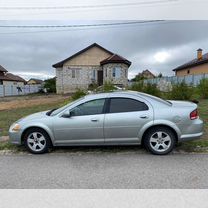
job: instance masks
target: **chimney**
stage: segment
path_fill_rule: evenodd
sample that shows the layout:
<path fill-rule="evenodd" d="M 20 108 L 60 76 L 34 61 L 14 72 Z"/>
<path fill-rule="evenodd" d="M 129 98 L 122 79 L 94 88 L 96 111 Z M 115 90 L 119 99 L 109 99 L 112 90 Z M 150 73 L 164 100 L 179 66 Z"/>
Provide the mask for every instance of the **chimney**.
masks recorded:
<path fill-rule="evenodd" d="M 203 51 L 200 47 L 197 51 L 197 59 L 200 60 L 202 59 L 202 51 Z"/>

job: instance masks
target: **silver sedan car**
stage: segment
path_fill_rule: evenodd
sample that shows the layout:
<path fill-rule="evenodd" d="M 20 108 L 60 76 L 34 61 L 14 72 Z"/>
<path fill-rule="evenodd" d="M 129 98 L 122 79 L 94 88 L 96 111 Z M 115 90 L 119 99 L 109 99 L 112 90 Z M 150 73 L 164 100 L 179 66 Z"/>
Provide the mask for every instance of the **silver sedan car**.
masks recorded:
<path fill-rule="evenodd" d="M 199 119 L 196 103 L 181 101 L 166 101 L 150 95 L 142 93 L 130 91 L 122 91 L 124 92 L 101 93 L 100 94 L 88 95 L 65 106 L 58 109 L 33 114 L 19 120 L 10 126 L 9 133 L 11 143 L 19 145 L 24 144 L 29 151 L 33 153 L 46 153 L 51 146 L 69 146 L 92 145 L 137 145 L 142 144 L 153 154 L 163 155 L 172 151 L 177 142 L 192 140 L 200 137 L 203 133 L 203 121 Z"/>

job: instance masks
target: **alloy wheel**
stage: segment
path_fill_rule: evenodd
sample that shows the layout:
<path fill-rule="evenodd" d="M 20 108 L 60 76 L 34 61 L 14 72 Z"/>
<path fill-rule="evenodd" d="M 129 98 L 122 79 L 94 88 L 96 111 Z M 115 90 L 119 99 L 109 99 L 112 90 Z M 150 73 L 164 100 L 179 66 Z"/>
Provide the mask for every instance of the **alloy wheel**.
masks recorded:
<path fill-rule="evenodd" d="M 150 145 L 152 149 L 158 152 L 164 152 L 169 149 L 169 148 L 171 145 L 171 139 L 169 135 L 165 132 L 161 131 L 157 131 L 159 132 L 156 132 L 151 136 L 150 141 Z"/>
<path fill-rule="evenodd" d="M 27 142 L 28 146 L 31 150 L 35 152 L 39 152 L 43 150 L 45 148 L 46 144 L 46 139 L 42 133 L 38 132 L 34 132 L 30 134 L 29 135 L 27 139 Z"/>

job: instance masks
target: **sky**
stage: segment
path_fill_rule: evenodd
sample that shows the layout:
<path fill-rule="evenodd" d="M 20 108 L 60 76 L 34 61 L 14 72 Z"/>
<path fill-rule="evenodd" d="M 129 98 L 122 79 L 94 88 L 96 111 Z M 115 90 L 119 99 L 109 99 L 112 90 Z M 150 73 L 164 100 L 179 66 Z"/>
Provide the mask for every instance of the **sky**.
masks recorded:
<path fill-rule="evenodd" d="M 109 27 L 72 29 L 62 28 L 48 28 L 44 29 L 40 28 L 33 29 L 15 28 L 0 28 L 0 64 L 10 72 L 21 76 L 26 79 L 35 78 L 46 79 L 55 76 L 55 70 L 52 65 L 72 55 L 82 49 L 95 42 L 107 49 L 124 57 L 132 62 L 129 72 L 129 80 L 137 74 L 147 69 L 156 75 L 161 73 L 165 76 L 170 76 L 174 75 L 172 69 L 192 59 L 196 58 L 197 48 L 202 48 L 204 53 L 208 52 L 208 21 L 171 21 L 166 21 L 124 26 L 113 26 Z M 123 20 L 116 21 L 112 20 L 107 21 L 83 20 L 74 20 L 66 21 L 60 20 L 52 21 L 54 20 L 18 21 L 8 20 L 6 21 L 0 21 L 0 26 L 11 25 L 57 25 L 92 24 L 122 22 L 126 22 Z"/>

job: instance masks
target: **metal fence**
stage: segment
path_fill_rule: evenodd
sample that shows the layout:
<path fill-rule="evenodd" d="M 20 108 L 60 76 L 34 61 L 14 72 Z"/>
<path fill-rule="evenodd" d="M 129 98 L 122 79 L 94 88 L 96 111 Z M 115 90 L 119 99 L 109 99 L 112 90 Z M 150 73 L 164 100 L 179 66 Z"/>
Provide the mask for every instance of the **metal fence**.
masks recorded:
<path fill-rule="evenodd" d="M 42 89 L 42 86 L 40 85 L 26 85 L 22 86 L 14 85 L 0 85 L 0 97 L 12 96 L 25 95 L 40 92 L 38 91 Z"/>
<path fill-rule="evenodd" d="M 148 83 L 155 84 L 159 83 L 162 80 L 164 80 L 171 83 L 171 84 L 175 84 L 180 83 L 184 81 L 185 83 L 189 85 L 196 86 L 201 82 L 199 81 L 205 78 L 208 78 L 208 74 L 200 74 L 198 75 L 189 75 L 177 77 L 177 76 L 166 77 L 150 79 L 144 80 L 144 83 Z"/>

